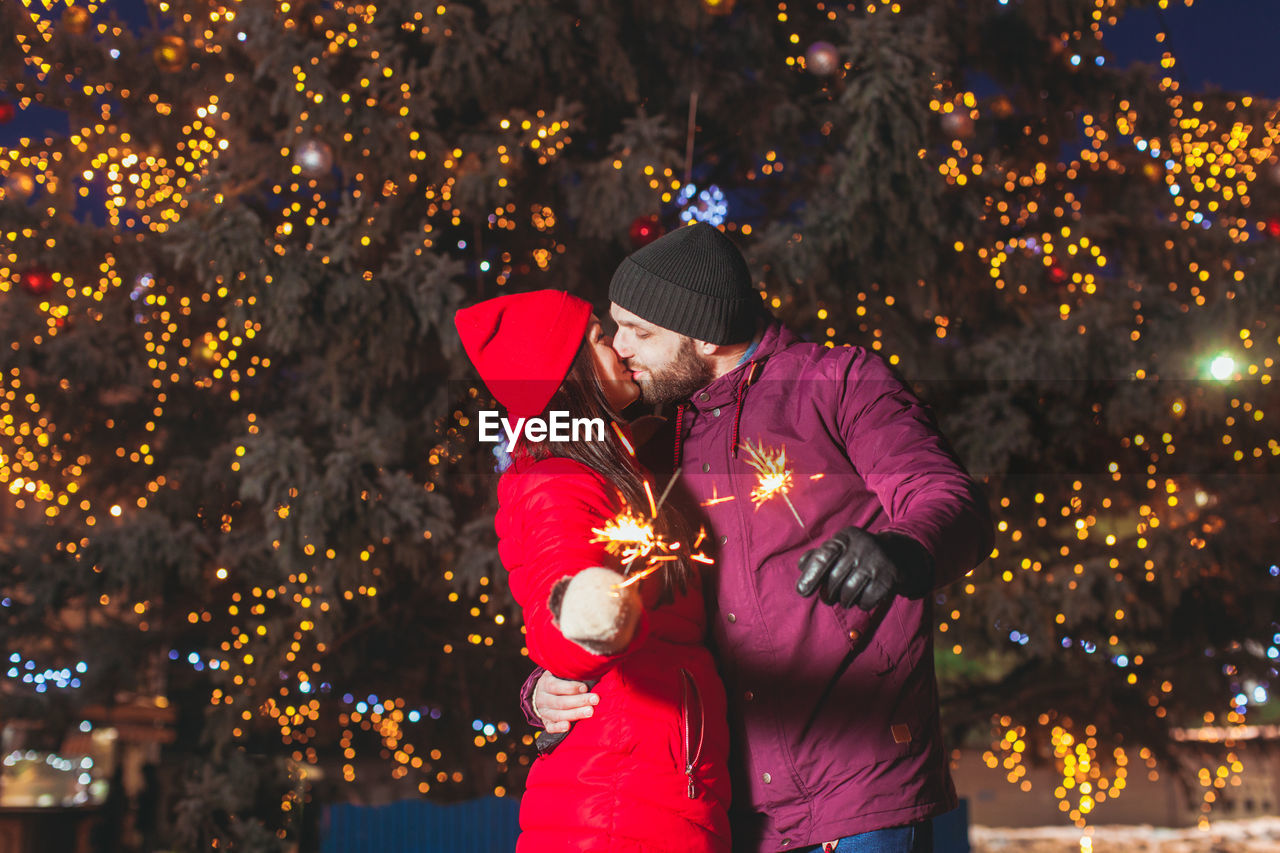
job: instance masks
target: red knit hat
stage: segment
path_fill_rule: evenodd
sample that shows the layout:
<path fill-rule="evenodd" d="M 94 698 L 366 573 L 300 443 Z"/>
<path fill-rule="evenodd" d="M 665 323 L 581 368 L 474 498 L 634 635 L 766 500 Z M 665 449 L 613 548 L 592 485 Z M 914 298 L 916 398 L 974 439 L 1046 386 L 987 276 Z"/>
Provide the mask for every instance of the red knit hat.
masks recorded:
<path fill-rule="evenodd" d="M 465 350 L 492 394 L 515 417 L 533 417 L 542 414 L 567 375 L 574 358 L 582 344 L 592 311 L 588 302 L 562 291 L 540 290 L 497 297 L 457 311 L 455 315 L 455 324 Z"/>

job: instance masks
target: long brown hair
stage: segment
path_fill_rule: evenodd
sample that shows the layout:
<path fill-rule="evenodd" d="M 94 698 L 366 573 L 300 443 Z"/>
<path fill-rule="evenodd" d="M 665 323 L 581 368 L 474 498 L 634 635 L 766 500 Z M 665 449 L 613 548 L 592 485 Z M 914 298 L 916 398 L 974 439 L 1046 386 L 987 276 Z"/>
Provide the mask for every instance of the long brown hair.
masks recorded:
<path fill-rule="evenodd" d="M 625 447 L 611 426 L 606 426 L 604 440 L 530 441 L 522 434 L 514 450 L 515 455 L 532 459 L 541 459 L 553 456 L 571 459 L 586 465 L 604 477 L 619 493 L 630 512 L 648 518 L 649 501 L 644 489 L 645 473 Z M 566 411 L 570 418 L 598 418 L 607 425 L 620 419 L 610 407 L 595 368 L 588 342 L 584 339 L 564 381 L 551 398 L 547 411 Z M 658 573 L 664 579 L 659 603 L 672 602 L 677 591 L 684 592 L 692 575 L 688 554 L 692 543 L 682 519 L 666 503 L 653 521 L 654 531 L 668 541 L 681 543 L 681 547 L 672 553 L 677 559 L 663 562 Z M 628 567 L 627 575 L 644 568 L 640 560 Z M 661 487 L 650 481 L 656 499 L 661 493 Z"/>

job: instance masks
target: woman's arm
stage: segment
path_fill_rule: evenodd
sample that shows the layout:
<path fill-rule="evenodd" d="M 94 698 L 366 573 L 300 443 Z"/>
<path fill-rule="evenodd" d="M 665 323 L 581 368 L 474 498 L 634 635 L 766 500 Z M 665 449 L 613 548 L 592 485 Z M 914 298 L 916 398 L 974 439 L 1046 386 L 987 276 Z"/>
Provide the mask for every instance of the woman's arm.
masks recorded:
<path fill-rule="evenodd" d="M 591 632 L 581 617 L 598 615 L 592 609 L 608 603 L 608 584 L 585 582 L 602 576 L 596 571 L 564 588 L 561 582 L 571 582 L 586 569 L 612 565 L 614 561 L 600 543 L 592 543 L 592 529 L 601 527 L 621 509 L 619 499 L 600 477 L 578 466 L 568 467 L 547 465 L 548 474 L 530 472 L 521 476 L 541 477 L 528 488 L 520 505 L 512 508 L 512 515 L 519 520 L 515 530 L 518 563 L 509 567 L 509 582 L 514 597 L 523 609 L 527 646 L 532 660 L 563 678 L 584 681 L 598 678 L 647 636 L 648 619 L 631 587 L 613 601 L 629 610 L 614 633 L 613 642 L 590 649 L 564 636 L 553 602 L 565 592 L 579 588 L 583 596 L 569 596 L 576 632 Z"/>

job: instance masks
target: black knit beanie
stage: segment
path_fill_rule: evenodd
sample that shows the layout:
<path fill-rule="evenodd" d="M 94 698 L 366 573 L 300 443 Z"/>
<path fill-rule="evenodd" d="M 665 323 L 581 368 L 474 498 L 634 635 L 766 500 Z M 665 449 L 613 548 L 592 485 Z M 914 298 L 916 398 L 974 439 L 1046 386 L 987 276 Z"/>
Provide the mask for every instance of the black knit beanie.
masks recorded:
<path fill-rule="evenodd" d="M 763 315 L 760 293 L 753 287 L 751 275 L 745 260 L 735 245 L 719 230 L 703 222 L 668 233 L 625 258 L 612 277 L 608 294 L 611 301 L 651 323 L 695 339 L 716 344 L 733 344 L 748 341 L 755 335 L 757 319 Z"/>

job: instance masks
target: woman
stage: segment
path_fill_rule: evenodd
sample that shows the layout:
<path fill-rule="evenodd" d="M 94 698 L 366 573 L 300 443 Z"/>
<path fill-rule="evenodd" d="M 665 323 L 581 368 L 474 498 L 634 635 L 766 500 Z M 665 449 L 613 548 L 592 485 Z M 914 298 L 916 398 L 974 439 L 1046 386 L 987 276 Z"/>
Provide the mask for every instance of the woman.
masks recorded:
<path fill-rule="evenodd" d="M 533 763 L 521 807 L 518 853 L 545 851 L 669 851 L 721 853 L 729 852 L 727 751 L 728 743 L 724 691 L 704 642 L 705 618 L 697 564 L 685 558 L 691 543 L 671 514 L 661 511 L 654 530 L 685 546 L 658 571 L 621 589 L 622 567 L 592 533 L 626 509 L 648 518 L 643 473 L 613 428 L 606 426 L 603 439 L 561 442 L 517 440 L 511 465 L 498 483 L 499 509 L 494 523 L 513 595 L 522 607 L 530 658 L 561 677 L 595 681 L 600 701 L 592 717 L 577 722 L 562 744 Z M 564 292 L 548 290 L 499 297 L 459 311 L 455 320 L 464 348 L 511 422 L 563 410 L 571 418 L 601 418 L 608 425 L 639 393 L 587 303 Z"/>

